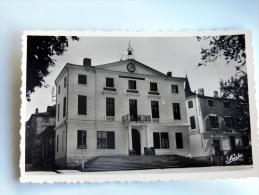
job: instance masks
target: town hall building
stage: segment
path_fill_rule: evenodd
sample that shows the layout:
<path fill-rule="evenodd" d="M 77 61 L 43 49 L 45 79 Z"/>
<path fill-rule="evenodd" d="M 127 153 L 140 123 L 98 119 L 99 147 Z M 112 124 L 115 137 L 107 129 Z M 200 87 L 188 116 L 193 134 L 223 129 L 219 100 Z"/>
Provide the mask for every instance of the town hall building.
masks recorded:
<path fill-rule="evenodd" d="M 85 162 L 97 156 L 140 155 L 171 155 L 175 154 L 185 156 L 190 154 L 189 127 L 186 109 L 184 83 L 186 78 L 173 77 L 171 72 L 164 74 L 134 59 L 129 51 L 128 59 L 102 65 L 92 66 L 91 59 L 85 58 L 82 65 L 66 64 L 58 76 L 55 81 L 57 90 L 56 107 L 56 127 L 55 160 L 57 165 L 61 167 L 75 167 L 81 164 L 82 156 Z"/>

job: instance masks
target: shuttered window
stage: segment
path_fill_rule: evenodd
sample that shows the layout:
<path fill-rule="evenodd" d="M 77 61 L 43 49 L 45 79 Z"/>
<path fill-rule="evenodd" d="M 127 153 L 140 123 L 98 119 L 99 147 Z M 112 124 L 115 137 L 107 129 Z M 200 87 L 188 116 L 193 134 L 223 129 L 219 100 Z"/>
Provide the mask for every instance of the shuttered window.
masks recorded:
<path fill-rule="evenodd" d="M 212 100 L 208 100 L 208 106 L 210 107 L 214 107 L 214 101 Z"/>
<path fill-rule="evenodd" d="M 78 77 L 78 84 L 87 84 L 87 77 L 88 76 L 84 75 L 79 74 Z"/>
<path fill-rule="evenodd" d="M 183 148 L 183 142 L 182 133 L 175 133 L 176 141 L 176 148 L 179 149 Z"/>
<path fill-rule="evenodd" d="M 66 77 L 64 77 L 64 88 L 66 88 L 67 80 L 66 82 Z"/>
<path fill-rule="evenodd" d="M 57 117 L 57 121 L 59 121 L 60 111 L 60 104 L 58 104 Z"/>
<path fill-rule="evenodd" d="M 113 132 L 109 132 L 108 130 L 107 135 L 107 149 L 115 149 L 115 133 Z"/>
<path fill-rule="evenodd" d="M 226 116 L 225 118 L 224 116 L 225 126 L 228 128 L 233 128 L 233 121 L 232 117 L 228 116 Z"/>
<path fill-rule="evenodd" d="M 63 117 L 67 116 L 66 115 L 66 97 L 64 97 L 63 102 Z"/>
<path fill-rule="evenodd" d="M 150 91 L 157 91 L 157 83 L 151 82 L 150 83 Z"/>
<path fill-rule="evenodd" d="M 178 85 L 171 85 L 171 92 L 174 93 L 178 93 Z"/>
<path fill-rule="evenodd" d="M 79 95 L 78 96 L 78 114 L 85 115 L 87 114 L 87 96 Z"/>
<path fill-rule="evenodd" d="M 106 97 L 106 116 L 115 116 L 115 109 L 114 98 L 112 98 Z"/>
<path fill-rule="evenodd" d="M 166 132 L 153 132 L 153 136 L 154 148 L 156 149 L 165 148 L 169 148 L 169 140 L 168 133 Z"/>
<path fill-rule="evenodd" d="M 219 125 L 218 116 L 209 116 L 210 126 L 212 128 L 219 128 Z"/>
<path fill-rule="evenodd" d="M 168 133 L 161 133 L 161 148 L 169 148 L 169 142 Z"/>
<path fill-rule="evenodd" d="M 129 87 L 128 85 L 129 89 L 136 89 L 136 81 L 134 80 L 129 80 L 128 83 Z"/>
<path fill-rule="evenodd" d="M 114 79 L 112 78 L 106 78 L 106 87 L 114 87 Z"/>
<path fill-rule="evenodd" d="M 115 132 L 109 131 L 98 131 L 97 134 L 97 149 L 115 149 Z"/>
<path fill-rule="evenodd" d="M 151 106 L 152 114 L 152 118 L 159 118 L 159 110 L 158 101 L 151 101 Z"/>
<path fill-rule="evenodd" d="M 155 149 L 159 149 L 160 147 L 160 134 L 158 132 L 154 132 L 153 135 L 154 147 Z"/>
<path fill-rule="evenodd" d="M 180 120 L 181 118 L 180 110 L 180 106 L 179 103 L 173 103 L 173 111 L 174 119 L 176 119 Z"/>
<path fill-rule="evenodd" d="M 87 147 L 87 131 L 85 130 L 78 130 L 77 133 L 77 148 L 80 149 L 86 149 Z"/>
<path fill-rule="evenodd" d="M 191 129 L 196 129 L 195 118 L 196 117 L 192 116 L 190 118 Z"/>
<path fill-rule="evenodd" d="M 191 100 L 189 101 L 188 102 L 188 108 L 193 108 L 193 101 Z"/>

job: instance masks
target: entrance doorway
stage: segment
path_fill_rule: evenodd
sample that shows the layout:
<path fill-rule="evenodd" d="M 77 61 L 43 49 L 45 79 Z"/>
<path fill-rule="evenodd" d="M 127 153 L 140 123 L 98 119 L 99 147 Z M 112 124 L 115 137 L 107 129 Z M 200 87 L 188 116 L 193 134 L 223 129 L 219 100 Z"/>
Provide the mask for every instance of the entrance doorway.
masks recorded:
<path fill-rule="evenodd" d="M 132 147 L 135 152 L 136 155 L 141 155 L 141 147 L 140 138 L 140 134 L 138 130 L 134 129 L 132 129 Z"/>
<path fill-rule="evenodd" d="M 213 145 L 215 154 L 216 153 L 220 152 L 221 149 L 220 144 L 220 140 L 218 139 L 213 139 Z"/>
<path fill-rule="evenodd" d="M 137 100 L 135 99 L 129 99 L 129 104 L 130 118 L 131 121 L 137 121 L 137 117 L 138 119 L 137 114 Z"/>

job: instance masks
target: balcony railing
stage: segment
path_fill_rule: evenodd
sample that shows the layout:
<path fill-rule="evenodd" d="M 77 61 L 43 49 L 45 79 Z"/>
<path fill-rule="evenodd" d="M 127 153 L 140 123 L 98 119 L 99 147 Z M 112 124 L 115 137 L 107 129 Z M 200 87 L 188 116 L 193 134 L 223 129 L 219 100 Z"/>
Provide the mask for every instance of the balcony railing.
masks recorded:
<path fill-rule="evenodd" d="M 132 122 L 130 121 L 135 122 L 151 122 L 151 116 L 149 115 L 138 115 L 136 116 L 128 114 L 123 116 L 122 117 L 122 122 Z"/>
<path fill-rule="evenodd" d="M 105 120 L 106 118 L 106 121 L 115 121 L 115 117 L 113 116 L 106 116 Z"/>

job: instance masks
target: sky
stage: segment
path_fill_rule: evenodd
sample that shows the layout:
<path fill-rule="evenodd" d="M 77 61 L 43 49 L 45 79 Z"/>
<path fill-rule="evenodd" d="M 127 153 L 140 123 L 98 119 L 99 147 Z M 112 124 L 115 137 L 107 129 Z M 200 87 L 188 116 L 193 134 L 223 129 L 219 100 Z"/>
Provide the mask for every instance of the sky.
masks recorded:
<path fill-rule="evenodd" d="M 235 75 L 235 68 L 236 62 L 231 62 L 227 64 L 223 57 L 216 60 L 216 61 L 205 66 L 198 67 L 198 65 L 201 61 L 201 48 L 207 48 L 209 43 L 208 40 L 197 41 L 197 37 L 79 37 L 80 41 L 73 41 L 69 38 L 69 46 L 62 56 L 56 56 L 52 57 L 56 60 L 55 67 L 50 68 L 51 74 L 45 78 L 46 83 L 51 87 L 47 88 L 36 88 L 35 93 L 31 94 L 31 101 L 26 103 L 26 120 L 30 119 L 30 114 L 35 113 L 35 109 L 38 108 L 40 112 L 45 112 L 47 107 L 56 103 L 52 99 L 52 89 L 55 85 L 54 81 L 64 66 L 68 63 L 82 65 L 84 58 L 92 58 L 92 66 L 119 61 L 121 58 L 126 59 L 129 40 L 134 51 L 133 53 L 136 60 L 144 64 L 165 74 L 169 71 L 172 71 L 172 76 L 179 77 L 185 77 L 187 74 L 192 91 L 203 88 L 206 96 L 213 96 L 213 91 L 219 91 L 219 83 L 220 79 L 226 80 Z"/>

